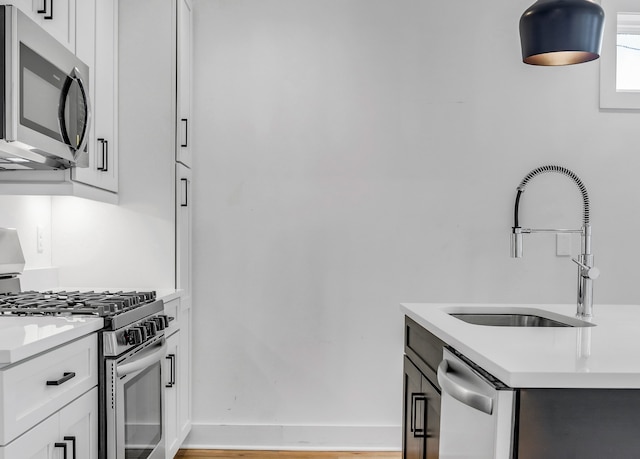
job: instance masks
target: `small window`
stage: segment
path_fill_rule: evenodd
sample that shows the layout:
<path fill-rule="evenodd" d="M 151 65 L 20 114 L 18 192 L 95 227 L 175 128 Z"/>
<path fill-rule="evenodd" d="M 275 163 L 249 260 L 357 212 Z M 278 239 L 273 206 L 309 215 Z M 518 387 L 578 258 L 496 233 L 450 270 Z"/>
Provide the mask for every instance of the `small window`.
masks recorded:
<path fill-rule="evenodd" d="M 602 0 L 602 6 L 605 11 L 605 26 L 600 64 L 600 108 L 640 109 L 640 2 L 636 0 Z"/>
<path fill-rule="evenodd" d="M 616 72 L 616 91 L 640 91 L 640 14 L 619 14 L 617 19 Z"/>

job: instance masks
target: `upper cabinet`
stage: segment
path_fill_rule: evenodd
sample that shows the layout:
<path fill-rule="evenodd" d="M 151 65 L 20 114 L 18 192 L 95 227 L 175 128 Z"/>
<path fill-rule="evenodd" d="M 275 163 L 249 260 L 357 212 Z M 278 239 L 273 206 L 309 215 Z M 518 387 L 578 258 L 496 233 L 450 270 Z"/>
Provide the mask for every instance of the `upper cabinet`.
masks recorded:
<path fill-rule="evenodd" d="M 118 94 L 117 89 L 118 4 L 117 0 L 82 0 L 77 3 L 76 55 L 91 67 L 90 90 L 92 104 L 92 124 L 88 149 L 89 155 L 89 163 L 87 168 L 73 168 L 72 173 L 73 180 L 113 192 L 118 192 L 118 166 L 117 117 L 118 113 L 117 98 Z"/>
<path fill-rule="evenodd" d="M 192 106 L 192 9 L 191 0 L 177 0 L 177 100 L 176 155 L 176 160 L 188 167 L 192 167 L 192 148 L 191 143 L 192 135 L 191 124 L 192 118 L 191 114 Z"/>
<path fill-rule="evenodd" d="M 76 0 L 3 0 L 0 3 L 14 5 L 24 12 L 40 25 L 56 39 L 73 52 L 75 52 L 76 40 Z M 82 3 L 87 0 L 79 0 L 78 3 Z"/>
<path fill-rule="evenodd" d="M 119 163 L 118 149 L 118 0 L 0 0 L 0 4 L 11 4 L 16 6 L 56 39 L 78 56 L 89 68 L 90 124 L 89 140 L 86 147 L 88 154 L 88 164 L 63 170 L 34 171 L 30 170 L 3 172 L 0 176 L 0 194 L 11 195 L 71 195 L 116 204 L 118 200 Z"/>

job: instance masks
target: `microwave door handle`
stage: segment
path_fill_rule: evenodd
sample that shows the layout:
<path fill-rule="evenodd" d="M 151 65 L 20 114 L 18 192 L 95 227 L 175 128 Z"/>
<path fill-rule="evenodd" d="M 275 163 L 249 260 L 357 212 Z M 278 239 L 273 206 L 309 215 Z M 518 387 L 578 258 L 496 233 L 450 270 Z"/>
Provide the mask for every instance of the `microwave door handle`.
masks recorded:
<path fill-rule="evenodd" d="M 443 391 L 450 395 L 455 399 L 464 404 L 487 414 L 491 415 L 493 411 L 493 398 L 484 394 L 480 393 L 476 382 L 472 379 L 468 377 L 462 372 L 454 371 L 449 365 L 446 359 L 440 363 L 437 372 L 437 379 Z"/>
<path fill-rule="evenodd" d="M 80 72 L 76 67 L 67 76 L 61 92 L 58 113 L 58 117 L 60 132 L 65 143 L 73 148 L 77 151 L 82 151 L 85 147 L 88 141 L 91 119 L 91 107 L 87 89 Z M 68 135 L 66 123 L 64 115 L 66 106 L 67 97 L 73 81 L 77 82 L 86 105 L 86 116 L 82 139 L 80 143 L 77 147 L 74 147 Z"/>
<path fill-rule="evenodd" d="M 116 373 L 119 378 L 128 374 L 133 373 L 146 368 L 161 360 L 165 356 L 167 347 L 166 343 L 163 338 L 162 344 L 152 351 L 142 352 L 140 356 L 136 357 L 133 361 L 123 364 L 117 365 L 116 369 Z"/>
<path fill-rule="evenodd" d="M 88 90 L 82 78 L 82 76 L 77 68 L 74 68 L 72 72 L 75 76 L 77 81 L 85 103 L 86 109 L 85 125 L 83 131 L 83 136 L 80 144 L 77 151 L 83 151 L 87 144 L 89 139 L 89 134 L 92 118 L 92 112 Z"/>

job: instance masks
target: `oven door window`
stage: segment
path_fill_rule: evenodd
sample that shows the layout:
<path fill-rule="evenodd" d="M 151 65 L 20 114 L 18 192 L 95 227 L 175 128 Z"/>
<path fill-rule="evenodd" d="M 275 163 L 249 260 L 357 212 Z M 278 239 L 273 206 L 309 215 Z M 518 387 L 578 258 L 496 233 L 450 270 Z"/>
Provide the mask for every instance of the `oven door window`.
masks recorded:
<path fill-rule="evenodd" d="M 162 397 L 161 374 L 161 363 L 157 362 L 133 377 L 124 384 L 125 459 L 145 459 L 149 457 L 162 439 Z"/>

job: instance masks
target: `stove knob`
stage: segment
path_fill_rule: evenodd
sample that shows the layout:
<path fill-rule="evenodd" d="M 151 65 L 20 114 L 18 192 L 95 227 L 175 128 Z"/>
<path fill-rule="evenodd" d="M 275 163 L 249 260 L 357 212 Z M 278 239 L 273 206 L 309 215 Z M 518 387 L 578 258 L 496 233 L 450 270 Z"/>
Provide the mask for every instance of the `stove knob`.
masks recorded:
<path fill-rule="evenodd" d="M 140 344 L 143 342 L 143 337 L 142 332 L 139 327 L 133 327 L 129 329 L 128 329 L 126 333 L 126 340 L 127 344 L 131 345 L 135 345 Z"/>
<path fill-rule="evenodd" d="M 155 336 L 157 333 L 157 324 L 152 320 L 148 320 L 142 324 L 146 327 L 148 336 L 151 337 Z"/>
<path fill-rule="evenodd" d="M 167 315 L 161 314 L 156 317 L 161 320 L 162 320 L 164 324 L 164 328 L 168 328 L 169 326 L 169 320 L 170 320 Z"/>
<path fill-rule="evenodd" d="M 162 318 L 158 317 L 155 317 L 150 320 L 153 320 L 156 324 L 158 331 L 164 330 L 165 326 L 164 320 Z"/>
<path fill-rule="evenodd" d="M 148 335 L 146 326 L 142 325 L 138 325 L 132 328 L 135 328 L 133 329 L 139 330 L 139 331 L 141 335 L 141 342 L 145 342 L 148 338 Z"/>

